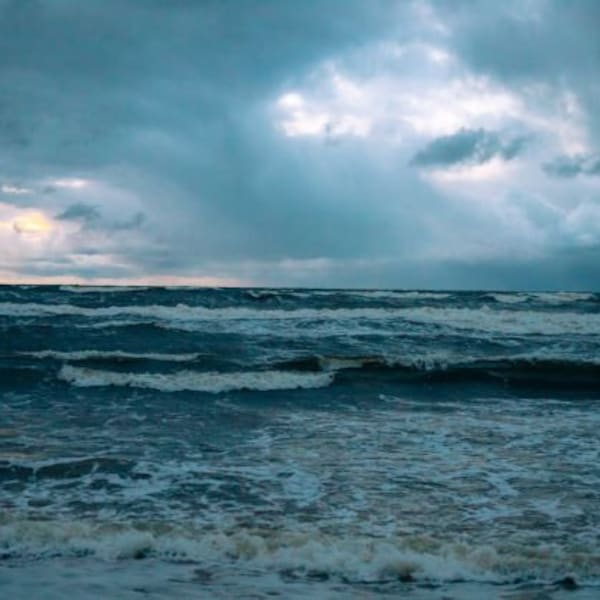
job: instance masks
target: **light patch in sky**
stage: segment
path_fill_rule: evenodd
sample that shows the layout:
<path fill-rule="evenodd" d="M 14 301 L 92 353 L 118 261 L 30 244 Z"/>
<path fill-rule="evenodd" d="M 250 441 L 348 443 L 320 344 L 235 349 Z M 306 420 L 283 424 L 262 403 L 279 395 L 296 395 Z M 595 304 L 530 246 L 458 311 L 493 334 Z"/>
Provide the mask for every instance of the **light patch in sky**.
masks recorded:
<path fill-rule="evenodd" d="M 0 187 L 0 191 L 4 194 L 23 195 L 31 194 L 32 190 L 29 188 L 13 185 L 4 184 Z"/>
<path fill-rule="evenodd" d="M 90 180 L 82 178 L 59 178 L 61 179 L 56 179 L 49 182 L 54 186 L 60 188 L 64 188 L 76 190 L 82 189 L 89 186 L 92 182 Z"/>
<path fill-rule="evenodd" d="M 441 47 L 424 44 L 404 46 L 378 44 L 372 50 L 375 59 L 383 53 L 399 68 L 396 74 L 392 69 L 374 70 L 361 78 L 345 71 L 343 64 L 330 61 L 318 66 L 308 78 L 305 87 L 284 93 L 276 101 L 278 125 L 287 137 L 338 135 L 364 138 L 378 136 L 397 138 L 401 142 L 408 136 L 434 137 L 453 133 L 462 127 L 484 126 L 493 128 L 523 119 L 527 113 L 523 101 L 518 95 L 484 77 L 469 74 L 451 59 L 450 52 Z M 432 61 L 438 67 L 434 73 L 426 73 Z M 420 78 L 414 75 L 421 67 L 425 73 Z"/>
<path fill-rule="evenodd" d="M 52 228 L 52 223 L 42 212 L 30 212 L 19 216 L 13 221 L 13 227 L 16 232 L 22 234 L 43 234 L 49 232 Z"/>
<path fill-rule="evenodd" d="M 371 123 L 368 117 L 341 112 L 335 107 L 328 107 L 315 102 L 307 102 L 301 94 L 290 92 L 281 96 L 276 103 L 283 116 L 280 123 L 281 128 L 286 136 L 290 137 L 309 136 L 346 136 L 365 137 L 369 134 Z M 346 94 L 351 93 L 352 90 L 346 90 Z M 343 84 L 337 82 L 338 87 Z"/>
<path fill-rule="evenodd" d="M 435 183 L 440 184 L 459 184 L 485 182 L 503 179 L 507 181 L 511 179 L 518 168 L 515 164 L 498 158 L 495 158 L 482 164 L 470 165 L 461 165 L 450 168 L 434 169 L 424 172 L 423 177 Z"/>

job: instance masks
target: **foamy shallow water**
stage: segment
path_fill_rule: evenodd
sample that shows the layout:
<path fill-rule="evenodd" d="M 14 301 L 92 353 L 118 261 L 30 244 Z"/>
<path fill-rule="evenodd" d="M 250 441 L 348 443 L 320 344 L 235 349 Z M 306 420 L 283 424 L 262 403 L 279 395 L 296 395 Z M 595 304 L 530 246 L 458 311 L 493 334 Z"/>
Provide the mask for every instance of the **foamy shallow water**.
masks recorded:
<path fill-rule="evenodd" d="M 385 596 L 431 599 L 452 598 L 597 598 L 600 593 L 600 388 L 595 295 L 501 295 L 466 295 L 384 291 L 351 293 L 274 291 L 192 292 L 188 290 L 22 290 L 10 287 L 0 299 L 2 328 L 0 454 L 0 593 L 7 598 L 189 597 L 198 598 L 359 598 Z M 109 316 L 129 324 L 98 327 Z M 204 319 L 205 311 L 221 311 L 218 319 Z M 161 326 L 145 323 L 150 310 Z M 23 307 L 8 314 L 8 301 Z"/>
<path fill-rule="evenodd" d="M 42 597 L 46 600 L 62 600 L 69 594 L 82 600 L 95 600 L 99 598 L 117 598 L 125 600 L 177 598 L 186 599 L 216 599 L 220 600 L 260 598 L 277 598 L 329 600 L 408 597 L 412 600 L 444 600 L 448 599 L 473 600 L 597 600 L 597 590 L 580 588 L 572 590 L 560 585 L 523 584 L 507 587 L 468 582 L 456 582 L 432 586 L 419 586 L 413 583 L 392 582 L 343 584 L 333 581 L 326 581 L 319 573 L 307 578 L 298 578 L 291 574 L 242 569 L 237 567 L 216 566 L 208 569 L 182 564 L 160 562 L 152 559 L 143 561 L 125 561 L 115 564 L 84 558 L 76 560 L 57 560 L 28 566 L 26 572 L 19 573 L 17 569 L 0 571 L 0 588 L 8 598 L 35 598 Z M 38 595 L 43 588 L 43 596 Z"/>

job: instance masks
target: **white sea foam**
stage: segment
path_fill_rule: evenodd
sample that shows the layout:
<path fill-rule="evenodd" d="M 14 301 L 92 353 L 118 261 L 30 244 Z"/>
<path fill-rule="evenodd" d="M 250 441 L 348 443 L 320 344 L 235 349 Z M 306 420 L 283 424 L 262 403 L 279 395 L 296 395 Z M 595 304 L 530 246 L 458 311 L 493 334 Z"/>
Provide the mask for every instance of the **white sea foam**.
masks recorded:
<path fill-rule="evenodd" d="M 592 293 L 582 292 L 538 292 L 536 293 L 531 293 L 531 296 L 537 299 L 537 300 L 551 304 L 559 304 L 573 302 L 587 301 L 593 299 L 594 295 Z"/>
<path fill-rule="evenodd" d="M 145 286 L 77 286 L 63 285 L 58 288 L 62 291 L 72 293 L 113 293 L 126 292 L 143 291 L 151 289 Z"/>
<path fill-rule="evenodd" d="M 325 534 L 315 529 L 299 531 L 238 528 L 232 531 L 203 531 L 194 527 L 148 526 L 141 528 L 125 524 L 98 525 L 83 521 L 73 522 L 17 520 L 0 525 L 0 549 L 9 554 L 30 558 L 40 558 L 57 556 L 72 557 L 94 555 L 105 560 L 117 560 L 152 556 L 169 560 L 189 560 L 206 565 L 250 567 L 264 571 L 283 571 L 299 577 L 314 573 L 355 582 L 391 581 L 411 577 L 418 581 L 440 582 L 461 580 L 496 583 L 508 582 L 520 578 L 537 578 L 551 582 L 564 572 L 574 572 L 579 580 L 594 582 L 595 565 L 599 558 L 592 548 L 571 554 L 560 550 L 523 548 L 521 554 L 516 547 L 509 556 L 493 546 L 470 546 L 464 543 L 444 543 L 426 536 L 391 536 L 380 538 L 361 536 L 338 536 Z"/>
<path fill-rule="evenodd" d="M 395 299 L 418 300 L 441 300 L 449 298 L 452 294 L 440 292 L 401 291 L 373 290 L 365 290 L 358 292 L 348 292 L 350 295 L 363 297 L 373 299 Z"/>
<path fill-rule="evenodd" d="M 48 358 L 65 361 L 78 361 L 99 359 L 110 360 L 149 360 L 171 362 L 188 362 L 196 360 L 202 355 L 199 353 L 180 353 L 176 354 L 160 353 L 132 353 L 118 350 L 112 351 L 86 350 L 69 352 L 52 350 L 44 350 L 32 352 L 23 352 L 20 354 L 42 359 Z"/>
<path fill-rule="evenodd" d="M 79 387 L 112 386 L 125 386 L 154 389 L 166 392 L 193 391 L 216 393 L 238 390 L 255 390 L 259 391 L 286 390 L 301 388 L 316 388 L 325 387 L 332 383 L 334 375 L 330 373 L 306 373 L 283 371 L 215 372 L 181 371 L 174 373 L 141 373 L 119 372 L 82 368 L 64 364 L 59 373 L 59 378 Z"/>
<path fill-rule="evenodd" d="M 486 297 L 490 298 L 500 303 L 509 304 L 520 304 L 529 301 L 529 295 L 525 293 L 487 293 Z"/>
<path fill-rule="evenodd" d="M 579 334 L 600 334 L 600 313 L 546 312 L 526 310 L 494 310 L 487 308 L 420 307 L 404 308 L 357 308 L 323 309 L 306 308 L 293 310 L 273 309 L 261 309 L 242 307 L 220 308 L 209 308 L 179 304 L 175 306 L 158 305 L 114 306 L 94 308 L 82 307 L 69 304 L 49 304 L 0 302 L 0 315 L 15 317 L 72 316 L 96 318 L 135 317 L 161 322 L 166 327 L 197 330 L 197 325 L 207 321 L 218 322 L 219 326 L 227 328 L 227 321 L 319 321 L 338 322 L 362 320 L 387 321 L 395 319 L 413 323 L 438 325 L 457 329 L 516 335 L 539 334 L 548 335 Z"/>
<path fill-rule="evenodd" d="M 576 302 L 588 301 L 594 298 L 593 293 L 571 292 L 522 292 L 516 293 L 501 292 L 497 293 L 490 293 L 485 295 L 498 302 L 508 304 L 518 304 L 533 300 L 551 305 L 557 305 Z"/>

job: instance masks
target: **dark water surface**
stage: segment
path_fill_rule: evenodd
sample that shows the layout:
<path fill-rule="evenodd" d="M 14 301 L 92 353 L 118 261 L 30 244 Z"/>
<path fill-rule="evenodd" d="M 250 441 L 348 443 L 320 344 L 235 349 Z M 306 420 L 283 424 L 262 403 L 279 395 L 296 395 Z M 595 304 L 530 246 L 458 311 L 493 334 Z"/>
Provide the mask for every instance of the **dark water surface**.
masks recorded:
<path fill-rule="evenodd" d="M 0 596 L 17 600 L 35 598 L 338 598 L 404 597 L 427 600 L 446 598 L 587 599 L 600 598 L 600 295 L 565 293 L 455 293 L 451 292 L 29 287 L 0 287 Z"/>

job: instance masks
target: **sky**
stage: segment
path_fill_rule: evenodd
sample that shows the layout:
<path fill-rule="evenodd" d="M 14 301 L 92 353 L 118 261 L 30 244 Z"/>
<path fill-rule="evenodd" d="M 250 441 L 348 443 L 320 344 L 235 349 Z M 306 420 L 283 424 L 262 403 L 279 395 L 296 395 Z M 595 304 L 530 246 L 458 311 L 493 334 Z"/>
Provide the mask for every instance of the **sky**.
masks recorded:
<path fill-rule="evenodd" d="M 600 290 L 600 3 L 595 0 L 445 0 L 0 0 L 0 282 L 246 286 Z"/>

